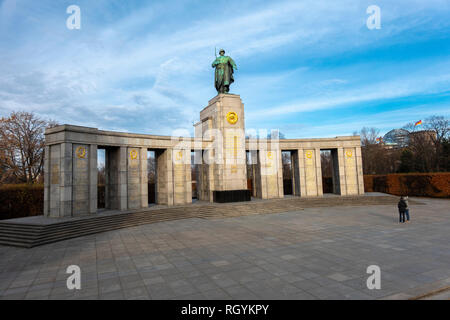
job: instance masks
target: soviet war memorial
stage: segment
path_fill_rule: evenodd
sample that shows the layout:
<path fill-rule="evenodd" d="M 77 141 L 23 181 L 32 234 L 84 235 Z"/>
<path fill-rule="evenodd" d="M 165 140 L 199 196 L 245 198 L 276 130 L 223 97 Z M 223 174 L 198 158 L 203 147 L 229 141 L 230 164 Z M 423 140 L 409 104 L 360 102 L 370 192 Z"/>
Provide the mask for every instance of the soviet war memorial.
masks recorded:
<path fill-rule="evenodd" d="M 85 1 L 64 4 L 9 1 L 0 2 L 0 38 L 3 58 L 0 99 L 0 300 L 143 300 L 173 318 L 284 318 L 283 311 L 298 309 L 298 300 L 380 300 L 418 301 L 450 299 L 450 132 L 448 84 L 450 9 L 444 1 L 380 3 L 315 1 L 205 3 L 177 1 L 159 3 L 107 1 L 95 4 Z"/>
<path fill-rule="evenodd" d="M 330 150 L 332 161 L 333 193 L 344 196 L 364 194 L 360 140 L 359 136 L 347 136 L 332 138 L 310 139 L 246 138 L 244 122 L 244 105 L 239 95 L 227 93 L 233 80 L 233 68 L 237 66 L 230 57 L 225 57 L 223 48 L 214 63 L 216 95 L 200 113 L 200 121 L 195 124 L 195 138 L 183 138 L 104 131 L 94 128 L 67 125 L 57 126 L 45 131 L 44 186 L 44 216 L 53 218 L 74 217 L 97 213 L 98 196 L 97 153 L 98 148 L 105 149 L 106 166 L 105 208 L 111 210 L 124 210 L 148 208 L 147 152 L 155 149 L 156 157 L 156 204 L 171 206 L 191 204 L 193 198 L 191 165 L 196 165 L 197 185 L 197 200 L 209 202 L 225 202 L 250 201 L 252 196 L 259 199 L 284 198 L 283 180 L 282 151 L 290 151 L 292 164 L 292 194 L 300 197 L 323 196 L 320 150 Z M 247 170 L 253 171 L 249 191 L 247 183 Z M 193 162 L 191 158 L 191 152 L 195 153 Z"/>

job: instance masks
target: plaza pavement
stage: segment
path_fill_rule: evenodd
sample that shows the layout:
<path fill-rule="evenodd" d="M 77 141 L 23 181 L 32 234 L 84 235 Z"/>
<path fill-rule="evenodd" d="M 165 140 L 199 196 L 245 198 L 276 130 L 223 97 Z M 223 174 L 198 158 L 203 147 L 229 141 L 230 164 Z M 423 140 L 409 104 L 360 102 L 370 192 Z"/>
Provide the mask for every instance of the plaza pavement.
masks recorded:
<path fill-rule="evenodd" d="M 412 223 L 398 224 L 396 208 L 392 205 L 323 207 L 311 208 L 293 212 L 210 219 L 193 218 L 145 225 L 97 234 L 28 249 L 0 246 L 0 299 L 409 299 L 450 285 L 450 199 L 415 199 L 417 203 L 411 207 Z M 82 290 L 69 291 L 66 286 L 66 267 L 77 264 L 81 268 Z M 366 285 L 367 276 L 366 267 L 376 264 L 381 268 L 381 290 L 369 290 Z M 440 293 L 440 298 L 449 298 L 445 293 Z"/>

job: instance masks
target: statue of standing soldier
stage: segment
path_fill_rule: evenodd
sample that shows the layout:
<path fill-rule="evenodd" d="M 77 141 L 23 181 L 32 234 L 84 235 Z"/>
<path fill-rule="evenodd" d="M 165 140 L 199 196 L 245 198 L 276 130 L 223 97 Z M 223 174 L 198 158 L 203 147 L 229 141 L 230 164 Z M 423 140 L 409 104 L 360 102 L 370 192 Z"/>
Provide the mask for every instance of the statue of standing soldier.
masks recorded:
<path fill-rule="evenodd" d="M 219 53 L 219 57 L 216 57 L 215 61 L 212 63 L 212 67 L 215 68 L 215 87 L 218 93 L 229 93 L 229 87 L 234 81 L 233 73 L 235 68 L 237 71 L 237 66 L 231 57 L 224 55 L 226 50 L 220 49 Z"/>

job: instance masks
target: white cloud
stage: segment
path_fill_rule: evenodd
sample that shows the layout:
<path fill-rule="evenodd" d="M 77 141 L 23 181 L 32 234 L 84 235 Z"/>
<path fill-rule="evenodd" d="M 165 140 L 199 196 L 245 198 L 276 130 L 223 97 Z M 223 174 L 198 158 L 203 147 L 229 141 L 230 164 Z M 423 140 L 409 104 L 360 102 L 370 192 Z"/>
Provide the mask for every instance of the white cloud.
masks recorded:
<path fill-rule="evenodd" d="M 398 78 L 385 84 L 364 83 L 356 88 L 351 78 L 328 74 L 318 77 L 313 69 L 296 65 L 294 70 L 277 70 L 277 56 L 285 50 L 297 52 L 299 60 L 316 55 L 325 57 L 341 52 L 373 45 L 374 38 L 378 42 L 427 22 L 421 12 L 434 12 L 449 5 L 443 1 L 419 2 L 380 2 L 383 9 L 383 31 L 371 37 L 366 36 L 365 21 L 365 4 L 348 0 L 339 2 L 321 1 L 290 1 L 248 4 L 240 2 L 222 4 L 224 9 L 204 14 L 194 12 L 187 2 L 152 3 L 144 7 L 135 8 L 129 3 L 104 1 L 80 2 L 83 20 L 81 31 L 68 31 L 65 27 L 65 9 L 51 1 L 28 4 L 7 0 L 0 6 L 0 17 L 10 17 L 0 32 L 0 57 L 6 64 L 0 65 L 0 114 L 5 115 L 13 110 L 29 110 L 62 122 L 130 131 L 167 134 L 176 126 L 189 128 L 213 94 L 211 61 L 214 47 L 224 47 L 238 62 L 237 80 L 232 88 L 241 88 L 244 100 L 254 101 L 262 105 L 246 105 L 250 117 L 257 119 L 259 115 L 255 110 L 266 110 L 265 116 L 326 109 L 346 104 L 400 96 L 427 91 L 432 93 L 436 86 L 447 83 L 448 79 L 433 79 L 422 85 L 421 78 L 410 81 Z M 256 64 L 271 71 L 250 73 L 245 69 Z M 19 22 L 16 12 L 26 17 L 25 27 L 18 28 Z M 13 43 L 4 41 L 11 38 L 12 33 L 20 40 Z M 410 19 L 408 23 L 394 23 L 400 19 Z M 273 100 L 277 100 L 277 105 L 271 105 Z"/>

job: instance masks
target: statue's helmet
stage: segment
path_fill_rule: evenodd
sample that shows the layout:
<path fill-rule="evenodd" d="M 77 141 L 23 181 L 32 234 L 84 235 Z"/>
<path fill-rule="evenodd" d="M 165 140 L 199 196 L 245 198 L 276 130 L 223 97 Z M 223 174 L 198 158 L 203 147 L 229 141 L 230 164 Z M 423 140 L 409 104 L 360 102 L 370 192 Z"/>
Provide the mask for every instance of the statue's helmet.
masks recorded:
<path fill-rule="evenodd" d="M 220 49 L 219 54 L 223 53 L 224 54 L 225 54 L 225 50 L 224 49 Z"/>

